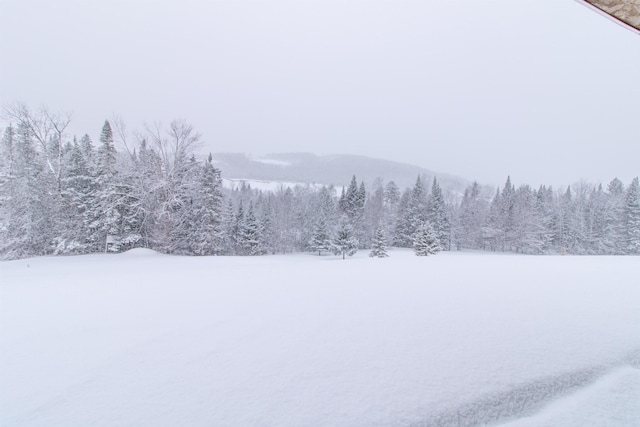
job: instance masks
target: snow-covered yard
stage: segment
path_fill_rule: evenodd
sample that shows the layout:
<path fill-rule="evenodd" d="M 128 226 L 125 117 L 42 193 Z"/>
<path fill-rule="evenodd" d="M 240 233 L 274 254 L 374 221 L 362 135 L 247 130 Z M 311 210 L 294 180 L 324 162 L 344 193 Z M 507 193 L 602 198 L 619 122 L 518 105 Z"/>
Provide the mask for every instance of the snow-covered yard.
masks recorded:
<path fill-rule="evenodd" d="M 364 251 L 345 261 L 333 256 L 292 255 L 257 257 L 171 257 L 137 249 L 125 254 L 29 259 L 0 263 L 0 426 L 378 426 L 507 424 L 512 426 L 571 425 L 604 425 L 631 426 L 640 424 L 640 257 L 597 257 L 523 256 L 470 253 L 444 253 L 428 257 L 415 257 L 410 251 L 394 250 L 387 259 L 370 259 Z"/>

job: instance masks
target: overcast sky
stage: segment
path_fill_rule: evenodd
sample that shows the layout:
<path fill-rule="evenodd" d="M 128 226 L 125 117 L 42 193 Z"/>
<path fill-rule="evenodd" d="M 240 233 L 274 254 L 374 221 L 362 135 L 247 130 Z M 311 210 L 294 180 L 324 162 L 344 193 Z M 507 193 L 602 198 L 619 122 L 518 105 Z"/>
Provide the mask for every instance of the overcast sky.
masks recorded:
<path fill-rule="evenodd" d="M 606 183 L 616 176 L 627 183 L 640 172 L 640 38 L 572 0 L 309 1 L 188 1 L 0 0 L 0 104 L 22 102 L 34 108 L 44 104 L 54 111 L 73 111 L 72 133 L 88 133 L 97 141 L 103 121 L 117 113 L 131 129 L 141 128 L 143 121 L 167 123 L 175 118 L 186 118 L 203 136 L 208 150 L 255 153 L 298 152 L 358 154 L 405 162 L 499 186 L 510 173 L 514 183 L 565 185 L 582 179 Z"/>

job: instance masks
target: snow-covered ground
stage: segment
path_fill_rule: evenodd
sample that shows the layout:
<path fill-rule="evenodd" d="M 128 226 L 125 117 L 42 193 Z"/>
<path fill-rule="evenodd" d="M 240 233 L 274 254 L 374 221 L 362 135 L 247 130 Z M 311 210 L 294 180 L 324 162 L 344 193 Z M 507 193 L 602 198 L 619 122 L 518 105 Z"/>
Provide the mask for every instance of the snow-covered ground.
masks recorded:
<path fill-rule="evenodd" d="M 171 257 L 139 249 L 125 254 L 30 259 L 0 263 L 0 426 L 408 426 L 461 425 L 558 426 L 640 426 L 640 257 L 575 257 L 445 253 L 429 257 L 415 257 L 410 251 L 394 250 L 388 259 L 370 259 L 363 251 L 351 259 L 303 254 L 259 257 Z"/>

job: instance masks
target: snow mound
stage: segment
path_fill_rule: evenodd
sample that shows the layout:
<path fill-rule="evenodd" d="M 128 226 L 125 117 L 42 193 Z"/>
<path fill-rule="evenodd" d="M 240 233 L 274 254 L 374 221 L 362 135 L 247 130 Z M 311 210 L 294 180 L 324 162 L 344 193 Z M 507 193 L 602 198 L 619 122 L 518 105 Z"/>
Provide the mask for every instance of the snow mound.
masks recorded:
<path fill-rule="evenodd" d="M 134 248 L 129 250 L 122 253 L 121 255 L 134 256 L 143 256 L 160 255 L 160 253 L 154 250 L 146 248 Z"/>

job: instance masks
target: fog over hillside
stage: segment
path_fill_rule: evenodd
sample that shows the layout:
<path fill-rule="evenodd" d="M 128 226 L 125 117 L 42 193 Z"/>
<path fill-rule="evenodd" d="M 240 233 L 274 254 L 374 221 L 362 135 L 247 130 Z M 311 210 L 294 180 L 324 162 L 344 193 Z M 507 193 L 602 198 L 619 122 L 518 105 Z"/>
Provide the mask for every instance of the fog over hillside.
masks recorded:
<path fill-rule="evenodd" d="M 394 181 L 401 189 L 414 185 L 417 177 L 422 176 L 425 182 L 430 182 L 436 177 L 443 189 L 461 194 L 471 181 L 467 179 L 426 169 L 418 166 L 362 156 L 348 155 L 332 155 L 320 156 L 309 153 L 282 153 L 262 155 L 255 155 L 239 153 L 217 153 L 213 155 L 216 168 L 220 169 L 224 178 L 233 179 L 298 182 L 340 186 L 348 185 L 354 174 L 360 182 L 371 183 L 377 178 L 382 178 L 385 182 Z"/>

